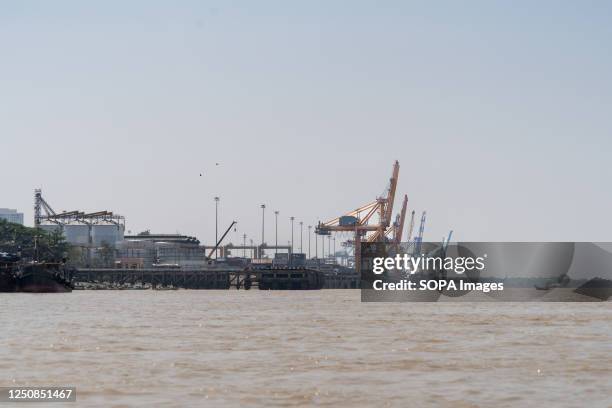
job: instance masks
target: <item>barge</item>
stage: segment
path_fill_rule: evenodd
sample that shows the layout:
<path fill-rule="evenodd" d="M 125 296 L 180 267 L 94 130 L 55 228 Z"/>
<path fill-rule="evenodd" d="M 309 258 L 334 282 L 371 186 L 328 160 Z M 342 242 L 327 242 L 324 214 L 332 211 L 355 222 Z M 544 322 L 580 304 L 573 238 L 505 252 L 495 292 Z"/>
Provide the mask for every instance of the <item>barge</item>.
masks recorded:
<path fill-rule="evenodd" d="M 18 255 L 6 253 L 0 253 L 0 292 L 54 293 L 71 292 L 73 288 L 72 281 L 72 272 L 64 267 L 63 263 L 38 262 L 34 261 L 30 262 L 23 262 Z"/>

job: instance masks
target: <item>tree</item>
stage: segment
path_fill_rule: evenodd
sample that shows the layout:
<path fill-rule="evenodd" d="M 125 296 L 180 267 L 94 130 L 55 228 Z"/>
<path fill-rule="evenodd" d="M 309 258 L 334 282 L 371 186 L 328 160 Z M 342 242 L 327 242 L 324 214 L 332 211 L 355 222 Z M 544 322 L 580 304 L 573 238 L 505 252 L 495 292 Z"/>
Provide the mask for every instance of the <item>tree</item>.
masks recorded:
<path fill-rule="evenodd" d="M 12 223 L 0 218 L 0 251 L 12 253 L 21 253 L 22 258 L 32 260 L 37 260 L 51 262 L 58 262 L 65 258 L 70 247 L 60 231 L 47 232 L 39 228 L 31 228 L 18 224 Z"/>

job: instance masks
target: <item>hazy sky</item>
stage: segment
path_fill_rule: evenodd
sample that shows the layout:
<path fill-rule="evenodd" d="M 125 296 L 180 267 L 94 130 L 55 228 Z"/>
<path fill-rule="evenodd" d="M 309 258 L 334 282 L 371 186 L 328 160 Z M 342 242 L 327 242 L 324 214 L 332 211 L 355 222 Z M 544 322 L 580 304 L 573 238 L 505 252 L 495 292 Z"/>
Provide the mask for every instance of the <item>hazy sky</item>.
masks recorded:
<path fill-rule="evenodd" d="M 409 208 L 429 212 L 425 239 L 439 240 L 453 228 L 457 240 L 566 240 L 609 241 L 611 237 L 612 169 L 612 3 L 608 1 L 418 1 L 302 1 L 106 1 L 92 2 L 4 1 L 0 3 L 0 139 L 2 184 L 0 206 L 20 209 L 32 225 L 33 190 L 38 186 L 55 210 L 112 210 L 127 217 L 127 230 L 193 234 L 210 243 L 214 237 L 214 195 L 221 196 L 220 222 L 224 226 L 236 218 L 239 230 L 229 237 L 236 243 L 244 231 L 258 243 L 261 238 L 261 203 L 266 203 L 266 241 L 274 242 L 273 210 L 279 209 L 279 241 L 286 242 L 290 238 L 289 215 L 308 224 L 331 218 L 370 201 L 384 191 L 395 158 L 401 163 L 396 209 L 404 192 L 409 195 Z"/>

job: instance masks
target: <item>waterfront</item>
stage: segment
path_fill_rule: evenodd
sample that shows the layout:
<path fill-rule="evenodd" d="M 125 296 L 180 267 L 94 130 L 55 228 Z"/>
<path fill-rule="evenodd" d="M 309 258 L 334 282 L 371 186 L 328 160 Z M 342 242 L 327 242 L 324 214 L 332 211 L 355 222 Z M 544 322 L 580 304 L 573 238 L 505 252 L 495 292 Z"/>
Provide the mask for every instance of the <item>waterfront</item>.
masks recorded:
<path fill-rule="evenodd" d="M 78 402 L 90 406 L 290 406 L 319 404 L 325 406 L 585 406 L 610 406 L 612 402 L 612 303 L 361 303 L 359 290 L 286 291 L 88 291 L 49 295 L 0 294 L 0 386 L 76 386 Z"/>

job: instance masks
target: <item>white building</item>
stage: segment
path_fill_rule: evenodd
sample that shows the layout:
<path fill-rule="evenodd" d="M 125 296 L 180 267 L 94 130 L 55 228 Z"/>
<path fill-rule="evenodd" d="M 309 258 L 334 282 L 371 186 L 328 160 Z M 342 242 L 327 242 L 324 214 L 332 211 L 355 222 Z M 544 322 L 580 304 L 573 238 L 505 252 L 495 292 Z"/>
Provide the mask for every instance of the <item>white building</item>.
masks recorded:
<path fill-rule="evenodd" d="M 8 221 L 8 222 L 15 223 L 23 225 L 24 221 L 24 217 L 23 213 L 16 212 L 18 211 L 14 209 L 2 208 L 0 208 L 0 219 L 4 219 Z"/>

